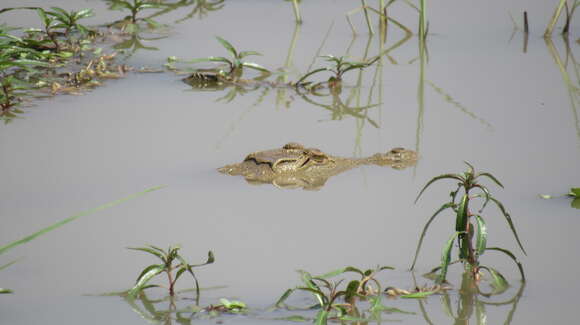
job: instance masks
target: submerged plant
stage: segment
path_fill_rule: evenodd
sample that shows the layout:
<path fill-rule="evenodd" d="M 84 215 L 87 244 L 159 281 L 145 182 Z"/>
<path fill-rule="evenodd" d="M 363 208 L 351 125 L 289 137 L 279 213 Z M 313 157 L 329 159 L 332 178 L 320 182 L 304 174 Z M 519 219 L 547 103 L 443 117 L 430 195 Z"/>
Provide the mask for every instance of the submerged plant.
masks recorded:
<path fill-rule="evenodd" d="M 215 36 L 216 39 L 230 54 L 232 58 L 209 56 L 211 57 L 200 58 L 189 60 L 180 60 L 174 57 L 168 58 L 168 64 L 169 68 L 174 68 L 171 64 L 174 62 L 178 62 L 190 64 L 194 64 L 204 62 L 211 62 L 225 64 L 226 70 L 223 70 L 221 67 L 213 70 L 217 73 L 217 76 L 229 79 L 235 79 L 240 77 L 243 72 L 243 68 L 248 68 L 256 70 L 269 75 L 270 71 L 262 66 L 256 63 L 243 61 L 244 58 L 250 56 L 263 55 L 255 51 L 237 51 L 232 44 L 219 36 Z M 200 69 L 195 69 L 191 72 L 196 72 Z"/>
<path fill-rule="evenodd" d="M 481 265 L 479 259 L 487 251 L 494 251 L 506 254 L 517 264 L 523 282 L 525 278 L 522 266 L 513 253 L 506 249 L 497 247 L 487 247 L 487 240 L 488 232 L 482 213 L 489 202 L 493 202 L 500 210 L 513 234 L 522 252 L 526 253 L 521 243 L 510 215 L 501 202 L 491 195 L 487 187 L 479 183 L 480 178 L 488 178 L 503 189 L 502 184 L 491 174 L 487 172 L 476 173 L 474 167 L 466 162 L 468 168 L 466 172 L 459 174 L 444 174 L 433 178 L 424 186 L 417 197 L 416 202 L 427 188 L 437 180 L 448 179 L 459 181 L 456 189 L 450 193 L 451 200 L 440 207 L 428 220 L 422 231 L 411 268 L 414 268 L 422 243 L 428 228 L 434 219 L 442 212 L 448 209 L 452 209 L 456 216 L 454 233 L 445 244 L 442 253 L 442 260 L 440 266 L 433 270 L 432 273 L 438 272 L 436 278 L 438 284 L 445 282 L 449 265 L 460 262 L 475 280 L 479 280 L 481 269 L 489 272 L 494 282 L 499 283 L 505 280 L 502 274 L 493 268 Z M 459 247 L 458 260 L 451 261 L 452 249 L 456 239 Z M 473 200 L 478 199 L 485 199 L 479 210 L 475 213 L 472 208 Z M 456 199 L 460 192 L 464 194 L 457 203 Z M 476 189 L 479 193 L 473 193 Z"/>
<path fill-rule="evenodd" d="M 190 264 L 179 254 L 180 246 L 171 246 L 165 252 L 163 249 L 150 245 L 146 247 L 132 247 L 128 249 L 146 252 L 159 258 L 162 262 L 161 264 L 153 264 L 146 267 L 137 278 L 135 286 L 127 292 L 129 297 L 134 297 L 145 289 L 156 287 L 161 287 L 161 285 L 152 285 L 148 283 L 156 276 L 162 273 L 167 274 L 169 296 L 175 296 L 175 284 L 180 277 L 186 272 L 190 274 L 194 280 L 196 293 L 196 302 L 199 303 L 200 293 L 199 282 L 193 271 L 193 268 L 202 266 L 213 263 L 215 259 L 212 251 L 209 251 L 207 261 L 201 264 Z"/>

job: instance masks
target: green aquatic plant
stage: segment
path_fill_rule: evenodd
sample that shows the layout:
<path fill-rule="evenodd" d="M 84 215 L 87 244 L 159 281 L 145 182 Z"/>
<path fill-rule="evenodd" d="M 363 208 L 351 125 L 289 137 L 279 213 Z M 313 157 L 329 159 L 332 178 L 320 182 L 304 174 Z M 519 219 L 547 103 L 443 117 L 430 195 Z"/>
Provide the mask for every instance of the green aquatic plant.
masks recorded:
<path fill-rule="evenodd" d="M 379 267 L 372 269 L 362 270 L 355 267 L 349 266 L 318 276 L 312 276 L 308 271 L 298 270 L 303 285 L 292 288 L 286 290 L 275 304 L 275 308 L 285 308 L 290 310 L 303 309 L 308 310 L 319 309 L 314 319 L 315 324 L 326 324 L 329 319 L 348 321 L 361 320 L 359 321 L 380 320 L 380 314 L 384 312 L 393 313 L 391 312 L 407 313 L 399 309 L 387 307 L 382 304 L 381 284 L 375 279 L 375 275 L 381 271 L 394 268 L 387 266 Z M 295 291 L 300 291 L 310 293 L 317 302 L 315 305 L 302 308 L 289 306 L 285 302 Z M 344 287 L 343 280 L 335 281 L 331 281 L 327 279 L 346 274 L 347 273 L 353 273 L 359 275 L 361 279 L 356 279 L 349 281 Z M 370 301 L 369 317 L 359 311 L 357 307 L 357 301 L 362 299 Z M 303 316 L 290 316 L 294 319 L 300 318 L 304 320 Z"/>
<path fill-rule="evenodd" d="M 89 29 L 85 26 L 77 22 L 82 19 L 88 18 L 94 16 L 94 13 L 92 9 L 84 9 L 77 11 L 72 10 L 69 12 L 61 8 L 57 7 L 51 7 L 51 11 L 47 10 L 43 10 L 46 15 L 53 17 L 56 24 L 51 27 L 54 28 L 60 28 L 64 29 L 65 37 L 69 35 L 71 31 L 75 30 L 79 32 L 84 35 L 86 35 L 89 33 Z"/>
<path fill-rule="evenodd" d="M 218 76 L 229 79 L 238 79 L 243 73 L 243 68 L 250 68 L 267 74 L 271 71 L 256 63 L 243 61 L 244 58 L 250 56 L 263 55 L 255 51 L 239 51 L 228 41 L 216 35 L 216 40 L 230 53 L 231 58 L 211 56 L 203 58 L 199 58 L 191 60 L 181 60 L 174 57 L 168 58 L 168 67 L 171 69 L 175 67 L 171 64 L 174 62 L 179 62 L 189 64 L 193 64 L 205 62 L 219 63 L 225 65 L 227 70 L 224 70 L 220 67 L 214 70 Z M 195 69 L 190 72 L 196 72 L 201 69 Z"/>
<path fill-rule="evenodd" d="M 134 24 L 140 19 L 137 16 L 140 12 L 146 9 L 152 9 L 159 8 L 160 4 L 152 1 L 140 0 L 131 0 L 133 1 L 125 0 L 113 0 L 110 9 L 115 10 L 126 9 L 130 11 L 130 15 L 126 17 Z"/>
<path fill-rule="evenodd" d="M 525 278 L 522 266 L 513 253 L 506 249 L 497 247 L 488 247 L 487 242 L 488 230 L 482 214 L 488 203 L 492 202 L 499 208 L 514 236 L 520 249 L 526 254 L 518 235 L 511 217 L 501 202 L 491 195 L 487 187 L 479 183 L 480 179 L 486 178 L 503 188 L 498 179 L 488 172 L 482 172 L 476 173 L 474 167 L 466 162 L 468 168 L 466 172 L 459 174 L 444 174 L 433 178 L 423 187 L 415 201 L 416 202 L 430 185 L 439 180 L 448 179 L 458 181 L 457 188 L 450 193 L 451 200 L 440 207 L 428 220 L 422 231 L 411 268 L 413 270 L 425 236 L 429 226 L 440 213 L 448 209 L 452 210 L 456 214 L 454 233 L 444 245 L 440 266 L 434 269 L 431 273 L 436 275 L 436 283 L 440 284 L 445 282 L 449 265 L 462 262 L 466 270 L 472 275 L 474 279 L 479 280 L 481 270 L 487 270 L 496 284 L 502 283 L 506 279 L 496 270 L 487 266 L 480 265 L 480 258 L 486 251 L 493 251 L 503 253 L 512 259 L 517 265 L 524 282 Z M 456 240 L 459 247 L 458 259 L 452 262 L 451 258 L 453 245 Z M 478 211 L 474 212 L 472 206 L 476 199 L 484 199 L 483 203 Z M 456 201 L 459 193 L 463 193 L 460 200 Z"/>
<path fill-rule="evenodd" d="M 22 238 L 11 242 L 7 244 L 0 246 L 0 255 L 16 247 L 29 242 L 40 236 L 63 226 L 81 217 L 93 214 L 102 210 L 113 207 L 117 205 L 145 194 L 162 188 L 162 186 L 156 186 L 128 196 L 121 199 L 104 204 L 92 209 L 87 210 L 67 218 L 41 229 L 40 230 Z M 13 261 L 0 266 L 0 271 L 15 263 L 17 261 Z M 12 293 L 12 290 L 0 288 L 0 293 Z"/>
<path fill-rule="evenodd" d="M 312 76 L 321 72 L 331 72 L 332 76 L 327 81 L 330 87 L 336 89 L 340 89 L 343 76 L 346 72 L 358 69 L 363 69 L 371 65 L 375 61 L 367 62 L 348 61 L 345 56 L 338 57 L 331 55 L 320 56 L 332 64 L 332 66 L 315 69 L 302 76 L 298 81 L 293 84 L 297 87 L 306 86 L 315 88 L 321 85 L 321 83 L 311 85 L 311 82 L 306 82 L 306 80 Z"/>
<path fill-rule="evenodd" d="M 155 246 L 149 245 L 146 247 L 132 247 L 128 249 L 146 252 L 159 258 L 162 262 L 161 264 L 153 264 L 146 267 L 139 275 L 133 288 L 127 292 L 129 297 L 134 297 L 144 290 L 149 288 L 158 287 L 162 285 L 148 284 L 154 277 L 165 272 L 168 282 L 168 291 L 170 296 L 175 296 L 175 284 L 180 277 L 186 272 L 190 274 L 194 280 L 196 293 L 196 301 L 199 305 L 200 291 L 199 282 L 193 271 L 193 268 L 211 264 L 215 261 L 212 251 L 209 251 L 207 261 L 201 264 L 190 264 L 179 254 L 180 246 L 170 246 L 166 251 Z"/>

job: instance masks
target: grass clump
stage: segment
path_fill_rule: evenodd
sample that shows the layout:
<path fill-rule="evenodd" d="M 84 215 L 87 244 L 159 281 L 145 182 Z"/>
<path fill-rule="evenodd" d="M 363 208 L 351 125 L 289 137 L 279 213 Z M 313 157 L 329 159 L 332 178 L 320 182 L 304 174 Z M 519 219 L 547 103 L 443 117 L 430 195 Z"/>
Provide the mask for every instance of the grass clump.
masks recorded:
<path fill-rule="evenodd" d="M 488 230 L 482 212 L 490 201 L 499 208 L 523 253 L 526 253 L 521 243 L 510 215 L 506 210 L 503 204 L 492 195 L 486 186 L 479 183 L 480 179 L 486 178 L 503 188 L 502 184 L 491 174 L 487 172 L 476 173 L 474 167 L 466 162 L 468 168 L 466 172 L 459 174 L 445 174 L 432 178 L 423 188 L 415 201 L 416 202 L 427 188 L 436 181 L 446 179 L 458 181 L 457 188 L 450 193 L 451 200 L 440 207 L 429 219 L 422 231 L 411 268 L 413 270 L 425 236 L 429 226 L 440 213 L 450 208 L 456 214 L 454 233 L 445 244 L 442 253 L 441 264 L 431 272 L 438 284 L 446 282 L 448 268 L 451 264 L 462 263 L 465 269 L 478 282 L 480 278 L 480 271 L 485 270 L 489 272 L 494 283 L 499 286 L 503 286 L 506 281 L 502 274 L 490 267 L 481 265 L 480 258 L 486 251 L 494 251 L 502 253 L 511 258 L 517 265 L 524 282 L 525 278 L 522 266 L 513 253 L 506 249 L 497 247 L 487 247 Z M 458 259 L 451 261 L 453 245 L 456 240 L 459 247 Z M 484 199 L 483 203 L 477 213 L 472 210 L 473 202 L 477 199 Z M 461 197 L 457 202 L 457 196 L 462 193 Z"/>
<path fill-rule="evenodd" d="M 200 293 L 199 282 L 193 271 L 194 268 L 214 263 L 215 259 L 212 251 L 209 251 L 207 261 L 201 264 L 190 264 L 179 254 L 180 246 L 171 246 L 166 251 L 155 246 L 150 245 L 146 247 L 132 247 L 128 249 L 146 252 L 157 257 L 163 263 L 148 265 L 139 275 L 133 288 L 127 292 L 128 296 L 132 298 L 136 297 L 141 291 L 150 288 L 163 286 L 149 283 L 152 279 L 158 275 L 165 273 L 167 277 L 168 284 L 167 288 L 170 296 L 175 296 L 175 285 L 178 279 L 186 272 L 191 275 L 195 284 L 196 300 L 199 304 Z"/>

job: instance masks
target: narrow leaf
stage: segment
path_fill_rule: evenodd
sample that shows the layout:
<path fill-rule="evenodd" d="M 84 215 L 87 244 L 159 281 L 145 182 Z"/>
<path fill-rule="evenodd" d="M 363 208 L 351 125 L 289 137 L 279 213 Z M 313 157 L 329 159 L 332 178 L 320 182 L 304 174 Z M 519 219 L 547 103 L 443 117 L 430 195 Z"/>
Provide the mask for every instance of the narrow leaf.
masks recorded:
<path fill-rule="evenodd" d="M 504 207 L 502 203 L 493 197 L 489 197 L 498 207 L 501 211 L 509 225 L 509 226 L 513 233 L 520 248 L 524 254 L 524 255 L 528 255 L 527 254 L 521 243 L 521 242 L 517 233 L 511 217 L 507 212 Z"/>
<path fill-rule="evenodd" d="M 147 285 L 148 281 L 152 279 L 154 277 L 164 271 L 164 266 L 162 265 L 153 265 L 147 268 L 147 272 L 143 272 L 139 278 L 139 279 L 135 286 L 130 290 L 129 289 L 128 295 L 129 297 L 134 298 L 143 288 L 143 287 Z"/>
<path fill-rule="evenodd" d="M 317 314 L 314 323 L 316 325 L 327 325 L 327 320 L 329 312 L 326 310 L 320 310 Z"/>
<path fill-rule="evenodd" d="M 439 275 L 436 281 L 436 283 L 440 284 L 446 281 L 446 276 L 451 258 L 451 254 L 454 240 L 463 232 L 457 232 L 451 236 L 445 245 L 442 252 L 441 259 L 441 270 Z"/>
<path fill-rule="evenodd" d="M 0 289 L 0 294 L 8 294 L 13 293 L 13 291 L 9 289 L 1 288 Z"/>
<path fill-rule="evenodd" d="M 418 292 L 405 295 L 401 295 L 400 298 L 411 299 L 419 299 L 427 297 L 436 293 L 436 291 L 425 291 L 421 292 Z"/>
<path fill-rule="evenodd" d="M 145 247 L 128 247 L 127 249 L 133 250 L 146 252 L 156 256 L 163 261 L 165 261 L 165 258 L 163 254 L 154 249 Z"/>
<path fill-rule="evenodd" d="M 486 225 L 484 220 L 481 216 L 477 215 L 475 215 L 475 217 L 477 221 L 478 227 L 478 231 L 476 239 L 476 254 L 479 256 L 483 255 L 486 249 L 487 237 L 487 230 Z"/>
<path fill-rule="evenodd" d="M 163 188 L 163 186 L 156 186 L 135 194 L 130 195 L 124 198 L 105 204 L 93 209 L 90 209 L 73 216 L 69 217 L 51 225 L 36 232 L 19 240 L 12 242 L 0 247 L 0 254 L 1 254 L 10 249 L 28 242 L 34 239 L 39 236 L 51 231 L 64 225 L 83 216 L 89 215 L 97 212 L 114 206 L 124 202 L 135 198 L 150 192 Z"/>
<path fill-rule="evenodd" d="M 463 182 L 465 180 L 463 178 L 456 174 L 444 174 L 433 178 L 424 186 L 418 195 L 414 202 L 415 203 L 417 202 L 425 190 L 433 183 L 439 180 L 444 179 L 455 179 L 461 181 L 459 182 Z"/>
<path fill-rule="evenodd" d="M 483 173 L 479 173 L 474 177 L 477 178 L 481 176 L 487 177 L 491 179 L 493 181 L 499 186 L 503 188 L 504 188 L 503 184 L 495 177 L 491 174 L 487 172 L 481 172 Z"/>
<path fill-rule="evenodd" d="M 238 56 L 237 52 L 231 43 L 230 43 L 224 39 L 218 36 L 215 36 L 215 37 L 221 45 L 225 48 L 236 58 L 238 58 Z"/>
<path fill-rule="evenodd" d="M 253 69 L 264 72 L 268 72 L 269 73 L 270 71 L 264 67 L 256 63 L 248 62 L 244 62 L 241 64 L 244 68 L 245 67 Z"/>
<path fill-rule="evenodd" d="M 454 206 L 454 204 L 450 202 L 445 204 L 430 217 L 428 221 L 425 225 L 422 231 L 416 250 L 414 259 L 412 264 L 410 270 L 413 270 L 415 266 L 418 255 L 428 228 L 437 215 L 443 211 Z"/>
<path fill-rule="evenodd" d="M 245 57 L 254 55 L 255 56 L 262 56 L 262 54 L 258 52 L 254 51 L 243 51 L 239 53 L 239 58 L 242 59 Z"/>
<path fill-rule="evenodd" d="M 280 308 L 281 308 L 281 306 L 284 302 L 284 301 L 288 299 L 289 296 L 293 293 L 295 289 L 287 289 L 277 301 L 276 300 L 275 307 Z"/>
<path fill-rule="evenodd" d="M 512 252 L 506 249 L 498 247 L 488 247 L 487 246 L 486 251 L 497 251 L 503 253 L 512 259 L 516 264 L 520 273 L 523 282 L 525 282 L 526 281 L 524 272 L 522 264 L 521 264 Z"/>

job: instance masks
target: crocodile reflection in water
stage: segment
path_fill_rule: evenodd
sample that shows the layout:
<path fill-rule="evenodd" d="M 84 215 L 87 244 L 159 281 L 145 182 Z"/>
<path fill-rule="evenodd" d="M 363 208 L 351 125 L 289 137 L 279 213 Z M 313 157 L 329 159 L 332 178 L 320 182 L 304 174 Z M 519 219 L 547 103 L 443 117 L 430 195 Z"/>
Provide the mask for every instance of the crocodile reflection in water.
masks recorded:
<path fill-rule="evenodd" d="M 280 188 L 302 188 L 306 190 L 318 190 L 324 185 L 328 178 L 361 165 L 370 165 L 389 166 L 395 169 L 403 169 L 416 163 L 417 159 L 416 152 L 402 148 L 395 148 L 386 153 L 378 153 L 366 158 L 347 158 L 332 156 L 313 148 L 307 148 L 297 143 L 289 143 L 281 148 L 250 153 L 241 163 L 227 165 L 218 169 L 219 172 L 230 175 L 242 175 L 249 184 L 272 184 Z"/>

